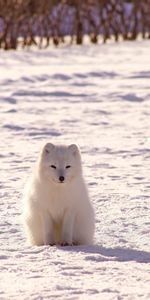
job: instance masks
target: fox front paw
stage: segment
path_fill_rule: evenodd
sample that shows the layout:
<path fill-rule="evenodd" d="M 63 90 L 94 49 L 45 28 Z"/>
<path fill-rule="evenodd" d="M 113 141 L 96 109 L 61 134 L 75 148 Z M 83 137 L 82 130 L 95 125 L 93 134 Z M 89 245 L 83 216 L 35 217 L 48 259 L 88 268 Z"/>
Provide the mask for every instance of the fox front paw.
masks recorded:
<path fill-rule="evenodd" d="M 73 246 L 73 243 L 71 242 L 62 242 L 61 241 L 60 246 Z"/>

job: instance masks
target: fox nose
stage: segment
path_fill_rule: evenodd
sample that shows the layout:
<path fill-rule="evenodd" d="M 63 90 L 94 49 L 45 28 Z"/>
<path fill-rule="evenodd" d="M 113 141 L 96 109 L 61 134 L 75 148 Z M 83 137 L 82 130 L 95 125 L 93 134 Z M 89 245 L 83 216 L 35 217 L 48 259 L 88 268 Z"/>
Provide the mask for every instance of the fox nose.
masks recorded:
<path fill-rule="evenodd" d="M 59 179 L 60 182 L 63 182 L 65 180 L 64 176 L 60 176 Z"/>

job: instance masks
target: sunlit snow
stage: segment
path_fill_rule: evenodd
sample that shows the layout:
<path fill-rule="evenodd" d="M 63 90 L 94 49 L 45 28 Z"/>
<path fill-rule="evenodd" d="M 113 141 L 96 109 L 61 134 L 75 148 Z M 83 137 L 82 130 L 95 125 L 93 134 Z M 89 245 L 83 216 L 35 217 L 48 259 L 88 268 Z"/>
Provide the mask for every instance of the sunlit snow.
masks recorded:
<path fill-rule="evenodd" d="M 27 299 L 97 299 L 101 300 L 124 299 L 132 300 L 150 299 L 150 203 L 150 59 L 150 41 L 138 41 L 136 42 L 112 43 L 105 45 L 89 45 L 55 48 L 40 51 L 36 49 L 25 51 L 0 52 L 0 113 L 1 135 L 0 168 L 1 166 L 0 237 L 0 299 L 14 300 Z M 69 144 L 77 143 L 81 148 L 84 172 L 96 215 L 96 222 L 95 245 L 79 247 L 26 247 L 25 238 L 20 219 L 22 209 L 21 205 L 22 193 L 25 182 L 33 167 L 42 145 L 46 141 Z"/>

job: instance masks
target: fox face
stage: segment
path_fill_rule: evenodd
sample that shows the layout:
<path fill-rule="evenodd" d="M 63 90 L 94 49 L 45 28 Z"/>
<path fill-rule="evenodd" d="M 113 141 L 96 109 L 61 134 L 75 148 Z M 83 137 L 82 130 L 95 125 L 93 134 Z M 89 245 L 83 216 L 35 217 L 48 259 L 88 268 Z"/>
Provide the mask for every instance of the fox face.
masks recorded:
<path fill-rule="evenodd" d="M 81 173 L 81 162 L 80 153 L 78 147 L 74 144 L 73 144 L 69 146 L 57 146 L 50 143 L 47 143 L 44 147 L 42 151 L 41 161 L 40 163 L 42 172 L 44 172 L 45 176 L 51 181 L 57 184 L 64 184 L 71 181 L 77 176 Z"/>

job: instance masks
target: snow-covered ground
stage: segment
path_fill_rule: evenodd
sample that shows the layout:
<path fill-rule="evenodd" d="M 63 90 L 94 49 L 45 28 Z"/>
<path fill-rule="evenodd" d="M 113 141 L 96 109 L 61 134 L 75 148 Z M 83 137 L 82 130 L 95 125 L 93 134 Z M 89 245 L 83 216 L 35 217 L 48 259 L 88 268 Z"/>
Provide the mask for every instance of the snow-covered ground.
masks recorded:
<path fill-rule="evenodd" d="M 0 205 L 0 300 L 27 300 L 54 299 L 73 300 L 78 299 L 119 300 L 150 299 L 150 203 L 150 63 L 149 59 L 150 47 L 150 41 L 139 41 L 116 44 L 74 46 L 55 49 L 9 52 L 0 51 L 0 107 L 1 141 L 0 160 L 1 164 Z M 20 221 L 22 192 L 25 181 L 33 166 L 41 147 L 45 141 L 49 141 L 68 144 L 77 142 L 81 149 L 85 176 L 96 214 L 95 246 L 65 247 L 26 247 L 25 242 L 25 236 Z"/>

